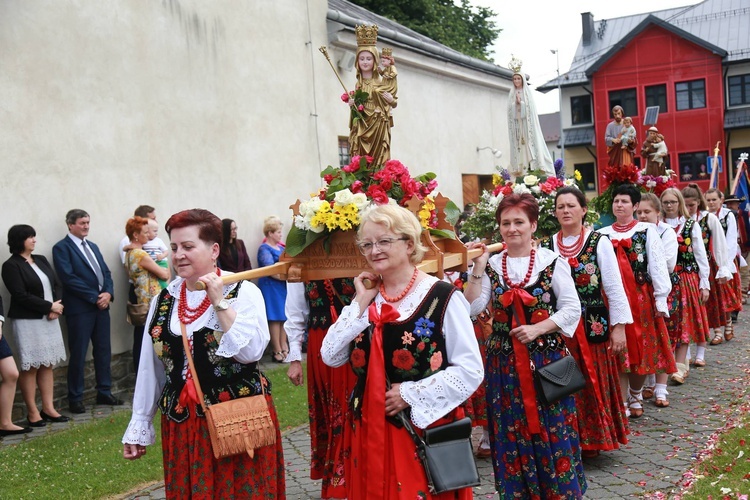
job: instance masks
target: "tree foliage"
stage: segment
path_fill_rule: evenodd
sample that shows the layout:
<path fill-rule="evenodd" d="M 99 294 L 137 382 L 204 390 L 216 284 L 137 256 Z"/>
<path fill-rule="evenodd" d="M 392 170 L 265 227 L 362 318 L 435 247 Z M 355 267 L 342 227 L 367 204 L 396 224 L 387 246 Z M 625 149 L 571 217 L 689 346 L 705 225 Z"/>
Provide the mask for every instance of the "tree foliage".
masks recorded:
<path fill-rule="evenodd" d="M 489 8 L 472 6 L 468 0 L 462 0 L 458 3 L 451 0 L 351 0 L 352 2 L 378 14 L 393 20 L 436 41 L 465 54 L 483 60 L 490 60 L 491 46 L 501 31 L 492 18 L 497 14 Z"/>

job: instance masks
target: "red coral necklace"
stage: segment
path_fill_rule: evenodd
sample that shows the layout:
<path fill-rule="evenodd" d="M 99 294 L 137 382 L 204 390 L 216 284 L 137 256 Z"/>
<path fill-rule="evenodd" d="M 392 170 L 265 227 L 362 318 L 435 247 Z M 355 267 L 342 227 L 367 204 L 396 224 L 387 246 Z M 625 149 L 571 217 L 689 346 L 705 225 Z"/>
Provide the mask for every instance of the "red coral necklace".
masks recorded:
<path fill-rule="evenodd" d="M 623 233 L 627 232 L 633 228 L 638 222 L 638 220 L 637 219 L 633 219 L 630 223 L 623 225 L 616 223 L 613 224 L 612 227 L 616 232 Z"/>
<path fill-rule="evenodd" d="M 178 316 L 181 322 L 185 324 L 190 324 L 205 313 L 211 305 L 211 302 L 207 293 L 199 305 L 195 308 L 188 307 L 187 296 L 186 281 L 183 282 L 180 288 L 180 297 L 178 307 Z M 215 273 L 220 276 L 221 274 L 221 270 L 217 268 Z"/>
<path fill-rule="evenodd" d="M 515 284 L 511 282 L 507 270 L 507 262 L 508 256 L 507 252 L 503 254 L 502 263 L 502 273 L 503 279 L 506 285 L 511 288 L 521 288 L 525 287 L 528 283 L 531 277 L 535 261 L 536 250 L 532 248 L 530 253 L 529 266 L 526 274 L 524 278 L 521 282 Z"/>
<path fill-rule="evenodd" d="M 568 258 L 572 257 L 576 257 L 580 252 L 583 246 L 584 242 L 584 229 L 581 225 L 581 230 L 579 235 L 575 241 L 572 245 L 565 245 L 563 242 L 563 236 L 562 231 L 558 232 L 556 240 L 558 251 L 561 256 Z"/>
<path fill-rule="evenodd" d="M 380 294 L 386 301 L 390 303 L 394 303 L 399 301 L 403 299 L 411 289 L 415 282 L 419 272 L 419 270 L 415 267 L 411 278 L 405 289 L 401 293 L 395 297 L 391 297 L 386 294 L 384 283 L 381 281 L 379 289 Z"/>

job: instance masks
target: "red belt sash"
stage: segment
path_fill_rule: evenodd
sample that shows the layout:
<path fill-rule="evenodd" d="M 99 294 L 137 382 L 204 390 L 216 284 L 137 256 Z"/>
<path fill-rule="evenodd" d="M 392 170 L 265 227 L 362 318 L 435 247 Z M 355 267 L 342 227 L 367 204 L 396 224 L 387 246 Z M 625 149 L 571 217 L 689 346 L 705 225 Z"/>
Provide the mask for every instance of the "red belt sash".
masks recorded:
<path fill-rule="evenodd" d="M 628 352 L 628 360 L 630 365 L 640 365 L 642 358 L 643 332 L 639 319 L 640 315 L 638 308 L 636 281 L 626 250 L 632 246 L 632 241 L 629 239 L 613 239 L 612 243 L 616 253 L 618 264 L 623 280 L 623 285 L 629 301 L 631 312 L 633 316 L 633 324 L 625 324 L 626 336 L 626 341 Z"/>
<path fill-rule="evenodd" d="M 383 334 L 383 325 L 396 320 L 400 317 L 398 311 L 388 304 L 384 303 L 379 314 L 376 305 L 373 301 L 368 308 L 369 320 L 373 323 L 374 327 L 371 339 L 366 382 L 365 386 L 362 417 L 366 438 L 364 463 L 367 464 L 367 498 L 385 498 L 385 463 L 384 458 L 386 415 L 385 408 L 386 378 L 382 338 Z"/>
<path fill-rule="evenodd" d="M 596 370 L 585 330 L 585 318 L 582 318 L 578 325 L 575 334 L 581 355 L 584 367 L 588 374 L 588 378 L 594 390 L 597 400 L 601 403 L 603 403 L 603 399 L 600 390 Z"/>
<path fill-rule="evenodd" d="M 531 367 L 531 360 L 528 348 L 515 337 L 511 336 L 515 358 L 515 366 L 520 380 L 522 399 L 530 434 L 541 434 L 541 428 L 537 404 L 537 397 Z M 513 317 L 510 329 L 520 326 L 521 318 L 525 318 L 524 311 L 524 306 L 532 306 L 537 303 L 537 299 L 533 297 L 525 290 L 521 288 L 510 288 L 499 297 L 502 304 L 505 308 L 512 307 Z"/>

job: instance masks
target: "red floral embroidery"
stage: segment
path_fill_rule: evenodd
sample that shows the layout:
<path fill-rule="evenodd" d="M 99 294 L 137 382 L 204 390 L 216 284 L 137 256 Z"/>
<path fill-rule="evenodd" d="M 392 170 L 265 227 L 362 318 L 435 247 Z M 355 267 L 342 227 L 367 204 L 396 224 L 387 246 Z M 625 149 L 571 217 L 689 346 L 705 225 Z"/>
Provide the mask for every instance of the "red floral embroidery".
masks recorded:
<path fill-rule="evenodd" d="M 594 334 L 599 335 L 603 334 L 604 328 L 602 323 L 600 322 L 593 322 L 591 325 L 591 330 Z"/>
<path fill-rule="evenodd" d="M 571 463 L 570 458 L 566 456 L 562 456 L 556 460 L 555 467 L 556 472 L 560 473 L 564 473 L 569 471 L 571 467 Z"/>
<path fill-rule="evenodd" d="M 631 253 L 629 256 L 629 260 L 632 261 L 636 261 L 638 259 L 638 255 L 635 253 Z"/>
<path fill-rule="evenodd" d="M 426 346 L 424 342 L 419 342 L 419 345 L 418 343 L 417 348 L 418 352 L 420 352 L 424 350 Z"/>
<path fill-rule="evenodd" d="M 394 352 L 392 359 L 392 363 L 395 368 L 403 370 L 411 370 L 415 364 L 415 360 L 411 352 L 407 350 L 401 349 Z"/>
<path fill-rule="evenodd" d="M 494 320 L 503 323 L 508 321 L 508 316 L 506 311 L 501 309 L 496 309 L 494 312 Z"/>
<path fill-rule="evenodd" d="M 591 277 L 587 274 L 581 274 L 577 276 L 575 281 L 578 286 L 585 286 L 589 285 Z"/>
<path fill-rule="evenodd" d="M 352 352 L 350 356 L 351 363 L 353 368 L 362 368 L 365 364 L 365 354 L 363 349 L 355 348 Z"/>
<path fill-rule="evenodd" d="M 309 292 L 308 291 L 309 298 L 314 300 L 315 299 L 319 298 L 319 293 L 316 287 L 312 287 L 314 288 L 311 288 Z"/>
<path fill-rule="evenodd" d="M 549 312 L 545 309 L 539 309 L 535 311 L 534 311 L 531 316 L 531 324 L 536 324 L 541 322 L 549 318 L 550 317 Z"/>
<path fill-rule="evenodd" d="M 231 400 L 231 395 L 226 391 L 222 391 L 218 396 L 219 401 L 223 402 Z"/>

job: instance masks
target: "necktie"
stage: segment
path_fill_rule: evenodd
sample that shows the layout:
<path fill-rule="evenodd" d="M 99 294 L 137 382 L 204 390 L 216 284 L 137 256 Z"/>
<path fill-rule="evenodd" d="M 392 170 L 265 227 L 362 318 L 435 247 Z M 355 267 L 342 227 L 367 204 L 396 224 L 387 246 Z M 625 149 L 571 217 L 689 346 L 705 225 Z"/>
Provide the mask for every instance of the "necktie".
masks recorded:
<path fill-rule="evenodd" d="M 96 258 L 93 253 L 89 248 L 89 246 L 86 241 L 82 241 L 81 245 L 92 267 L 96 274 L 98 281 L 100 291 L 103 286 L 104 282 L 104 277 L 101 269 Z"/>

